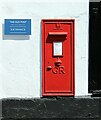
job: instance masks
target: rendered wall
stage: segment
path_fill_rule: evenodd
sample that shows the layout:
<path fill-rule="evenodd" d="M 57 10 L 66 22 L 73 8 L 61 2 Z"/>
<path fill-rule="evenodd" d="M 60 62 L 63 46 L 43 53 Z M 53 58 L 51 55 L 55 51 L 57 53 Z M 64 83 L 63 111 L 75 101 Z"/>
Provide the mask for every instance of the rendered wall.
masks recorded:
<path fill-rule="evenodd" d="M 49 2 L 44 0 L 37 1 L 33 0 L 25 0 L 27 1 L 19 0 L 1 0 L 0 3 L 0 92 L 0 98 L 16 97 L 23 98 L 30 98 L 39 97 L 42 95 L 41 90 L 42 71 L 41 64 L 41 56 L 42 58 L 41 49 L 41 19 L 58 19 L 56 18 L 63 19 L 75 19 L 75 95 L 77 96 L 88 95 L 88 32 L 89 10 L 88 12 L 89 6 L 89 1 L 87 0 L 70 0 L 70 2 L 65 0 L 53 1 L 53 0 Z M 31 32 L 32 30 L 32 35 L 28 36 L 23 36 L 19 35 L 14 36 L 10 35 L 4 35 L 3 31 L 4 25 L 4 19 L 31 19 L 32 25 Z"/>

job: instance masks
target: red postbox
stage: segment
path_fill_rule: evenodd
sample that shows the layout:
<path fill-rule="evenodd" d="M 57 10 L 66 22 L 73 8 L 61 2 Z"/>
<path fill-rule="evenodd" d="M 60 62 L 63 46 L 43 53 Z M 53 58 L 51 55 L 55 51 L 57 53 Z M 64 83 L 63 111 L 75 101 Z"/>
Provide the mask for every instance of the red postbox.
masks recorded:
<path fill-rule="evenodd" d="M 75 92 L 74 81 L 75 83 L 74 70 L 74 49 L 74 20 L 62 19 L 61 20 L 55 19 L 44 19 L 46 20 L 42 20 L 42 95 L 45 96 L 74 96 Z"/>

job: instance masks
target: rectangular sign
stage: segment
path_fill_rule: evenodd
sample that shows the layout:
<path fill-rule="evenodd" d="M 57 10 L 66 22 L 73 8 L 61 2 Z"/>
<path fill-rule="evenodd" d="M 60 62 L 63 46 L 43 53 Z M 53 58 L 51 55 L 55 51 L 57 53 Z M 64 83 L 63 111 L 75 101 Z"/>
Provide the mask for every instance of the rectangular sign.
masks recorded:
<path fill-rule="evenodd" d="M 56 56 L 62 56 L 62 42 L 53 42 L 53 47 L 54 51 L 53 55 Z"/>
<path fill-rule="evenodd" d="M 5 35 L 31 35 L 31 19 L 5 19 L 4 30 Z"/>

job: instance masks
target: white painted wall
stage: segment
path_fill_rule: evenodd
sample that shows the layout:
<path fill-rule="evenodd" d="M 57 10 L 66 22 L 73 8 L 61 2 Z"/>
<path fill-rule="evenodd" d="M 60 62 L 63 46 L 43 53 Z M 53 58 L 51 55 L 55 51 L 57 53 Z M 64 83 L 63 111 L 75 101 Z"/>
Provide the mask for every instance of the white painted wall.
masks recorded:
<path fill-rule="evenodd" d="M 57 18 L 61 19 L 71 19 L 71 18 L 75 19 L 75 88 L 76 96 L 87 95 L 88 95 L 88 10 L 89 4 L 88 0 L 51 0 L 50 2 L 45 0 L 13 0 L 0 0 L 0 98 L 16 97 L 23 98 L 29 98 L 40 97 L 41 95 L 41 71 L 42 73 L 41 64 L 41 44 L 41 19 L 47 19 L 51 18 L 53 19 Z M 3 29 L 4 19 L 18 19 L 31 19 L 32 21 L 32 34 L 28 41 L 26 35 L 25 38 L 22 36 L 7 36 L 3 35 Z M 19 39 L 20 40 L 15 40 L 15 39 Z"/>

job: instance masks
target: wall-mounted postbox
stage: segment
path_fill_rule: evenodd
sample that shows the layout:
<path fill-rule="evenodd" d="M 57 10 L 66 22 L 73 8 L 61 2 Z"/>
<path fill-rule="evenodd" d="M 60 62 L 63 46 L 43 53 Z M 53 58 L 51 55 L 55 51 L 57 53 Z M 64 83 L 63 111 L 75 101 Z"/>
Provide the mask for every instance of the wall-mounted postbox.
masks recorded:
<path fill-rule="evenodd" d="M 52 19 L 48 20 L 42 20 L 42 95 L 45 96 L 74 96 L 74 58 L 74 20 L 55 20 L 57 19 L 53 20 Z"/>

